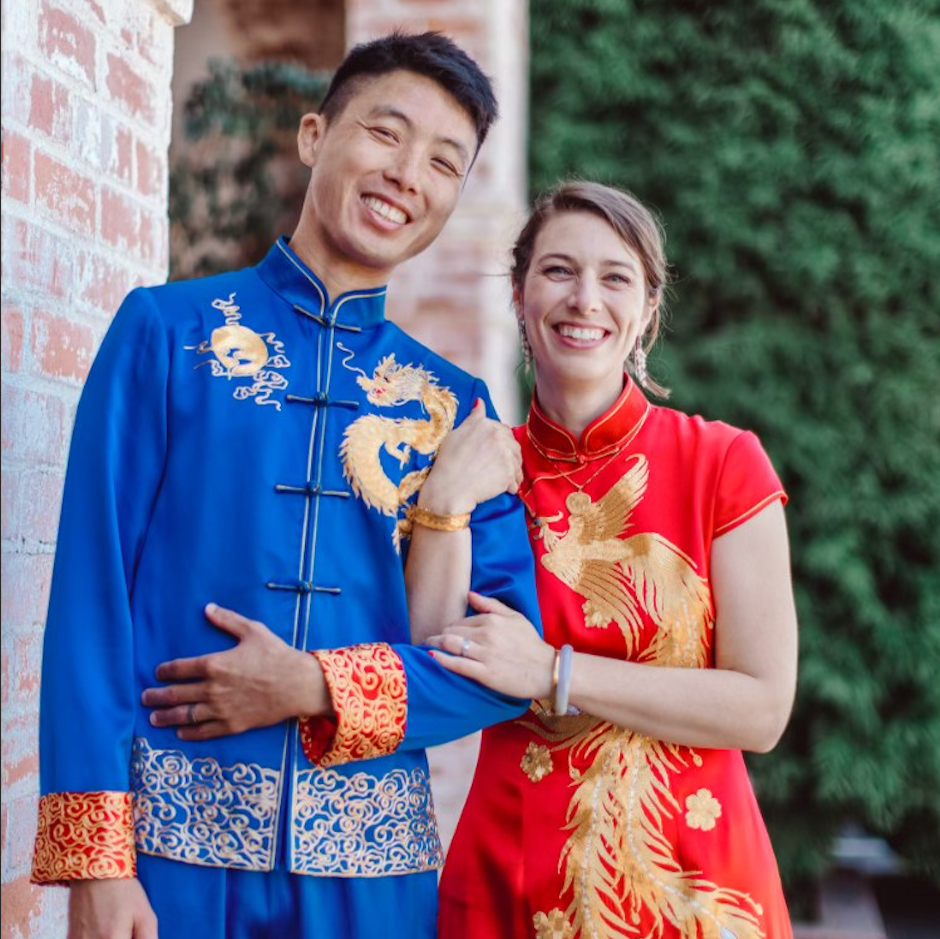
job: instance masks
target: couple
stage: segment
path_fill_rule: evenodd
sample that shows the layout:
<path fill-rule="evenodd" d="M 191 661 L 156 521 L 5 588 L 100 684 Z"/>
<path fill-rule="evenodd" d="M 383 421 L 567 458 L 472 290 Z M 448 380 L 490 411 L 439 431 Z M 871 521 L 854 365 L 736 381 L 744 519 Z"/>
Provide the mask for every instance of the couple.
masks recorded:
<path fill-rule="evenodd" d="M 452 937 L 787 937 L 789 928 L 774 861 L 739 751 L 771 748 L 787 720 L 795 679 L 795 630 L 780 483 L 754 435 L 650 405 L 639 386 L 662 392 L 645 371 L 645 352 L 656 336 L 667 273 L 659 228 L 648 211 L 627 193 L 592 183 L 563 184 L 539 203 L 513 249 L 512 284 L 524 349 L 535 370 L 536 394 L 527 424 L 513 433 L 495 420 L 483 385 L 417 343 L 384 319 L 385 285 L 397 265 L 430 245 L 449 217 L 497 109 L 492 90 L 475 63 L 443 35 L 394 35 L 355 48 L 338 69 L 319 113 L 302 118 L 297 144 L 311 177 L 297 230 L 253 269 L 129 294 L 108 333 L 82 394 L 70 456 L 44 651 L 41 728 L 42 791 L 33 880 L 70 885 L 70 936 L 173 937 Z M 437 893 L 441 857 L 424 749 L 486 726 L 477 773 Z"/>

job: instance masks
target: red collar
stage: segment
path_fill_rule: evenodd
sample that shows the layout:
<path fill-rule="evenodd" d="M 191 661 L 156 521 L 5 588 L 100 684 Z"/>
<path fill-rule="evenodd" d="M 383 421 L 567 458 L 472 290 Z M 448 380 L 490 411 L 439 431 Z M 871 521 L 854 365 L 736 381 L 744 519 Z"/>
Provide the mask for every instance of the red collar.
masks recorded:
<path fill-rule="evenodd" d="M 584 463 L 609 455 L 625 446 L 639 430 L 646 418 L 651 405 L 629 376 L 625 375 L 625 386 L 623 392 L 609 410 L 589 424 L 578 441 L 570 431 L 553 421 L 542 412 L 534 394 L 526 426 L 526 433 L 535 448 L 544 456 L 551 460 L 578 463 Z"/>

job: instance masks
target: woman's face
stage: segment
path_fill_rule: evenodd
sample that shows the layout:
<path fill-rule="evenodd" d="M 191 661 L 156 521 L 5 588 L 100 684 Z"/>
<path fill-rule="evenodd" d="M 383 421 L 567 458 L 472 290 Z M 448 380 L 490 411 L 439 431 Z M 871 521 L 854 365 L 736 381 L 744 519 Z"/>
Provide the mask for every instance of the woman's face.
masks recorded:
<path fill-rule="evenodd" d="M 605 220 L 589 212 L 571 211 L 556 215 L 543 226 L 535 241 L 531 263 L 516 298 L 532 350 L 539 396 L 573 394 L 609 397 L 611 404 L 622 391 L 624 363 L 643 333 L 657 302 L 649 297 L 641 260 Z"/>

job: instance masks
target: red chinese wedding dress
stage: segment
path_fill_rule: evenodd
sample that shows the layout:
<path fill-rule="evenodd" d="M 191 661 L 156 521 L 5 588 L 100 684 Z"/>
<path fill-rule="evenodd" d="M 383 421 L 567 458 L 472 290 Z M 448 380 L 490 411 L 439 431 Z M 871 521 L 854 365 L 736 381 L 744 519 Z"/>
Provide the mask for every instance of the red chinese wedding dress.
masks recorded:
<path fill-rule="evenodd" d="M 740 751 L 679 746 L 582 714 L 555 718 L 537 701 L 523 718 L 485 729 L 473 785 L 450 850 L 441 884 L 440 939 L 791 939 L 791 929 L 774 856 Z M 533 406 L 527 424 L 515 430 L 523 451 L 524 481 L 520 493 L 527 505 L 546 640 L 557 647 L 568 642 L 578 651 L 661 666 L 713 668 L 715 611 L 708 579 L 711 542 L 786 494 L 754 434 L 650 404 L 630 380 L 614 407 L 587 427 L 580 441 Z"/>

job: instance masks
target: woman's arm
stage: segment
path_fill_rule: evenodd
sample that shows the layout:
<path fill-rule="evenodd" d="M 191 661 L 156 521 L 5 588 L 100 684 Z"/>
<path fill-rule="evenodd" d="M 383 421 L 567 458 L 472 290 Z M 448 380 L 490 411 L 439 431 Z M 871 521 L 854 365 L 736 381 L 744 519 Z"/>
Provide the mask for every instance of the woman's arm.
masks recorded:
<path fill-rule="evenodd" d="M 713 542 L 711 561 L 711 582 L 716 608 L 716 668 L 708 669 L 659 667 L 582 653 L 573 655 L 570 703 L 585 712 L 646 735 L 681 745 L 766 751 L 776 744 L 788 721 L 795 691 L 797 650 L 796 616 L 792 593 L 786 527 L 782 504 L 775 502 L 738 527 Z M 546 697 L 551 686 L 552 651 L 520 617 L 491 609 L 446 630 L 430 643 L 456 654 L 465 636 L 473 640 L 469 657 L 440 656 L 441 663 L 452 670 L 519 697 Z"/>
<path fill-rule="evenodd" d="M 469 514 L 481 503 L 505 492 L 515 493 L 521 480 L 521 458 L 518 445 L 508 427 L 487 417 L 484 401 L 478 400 L 470 414 L 444 441 L 436 457 L 433 467 L 418 496 L 418 505 L 432 514 L 447 516 Z M 447 625 L 462 619 L 466 614 L 472 562 L 470 527 L 452 531 L 435 530 L 414 522 L 405 570 L 405 582 L 413 644 L 420 644 Z"/>

